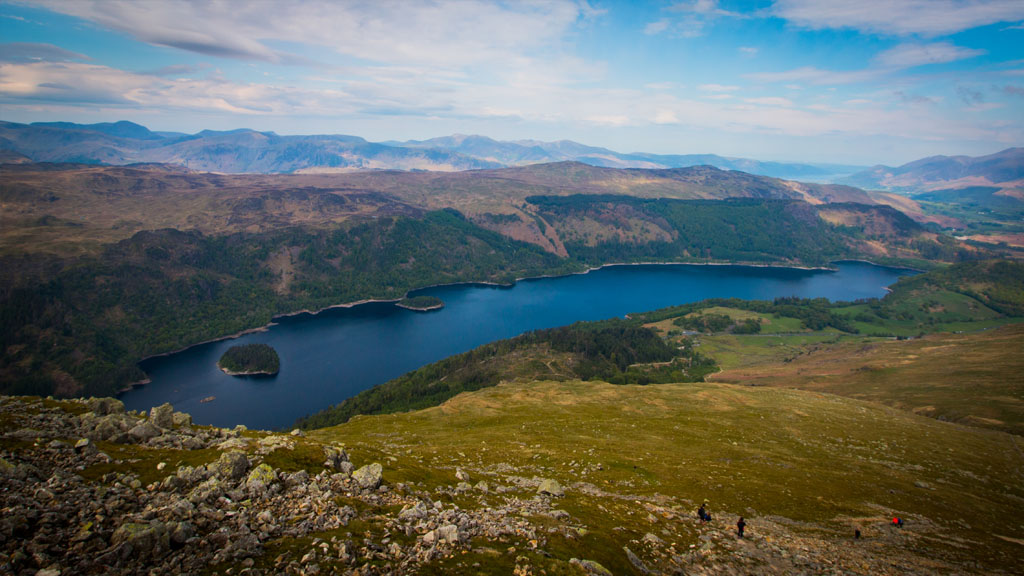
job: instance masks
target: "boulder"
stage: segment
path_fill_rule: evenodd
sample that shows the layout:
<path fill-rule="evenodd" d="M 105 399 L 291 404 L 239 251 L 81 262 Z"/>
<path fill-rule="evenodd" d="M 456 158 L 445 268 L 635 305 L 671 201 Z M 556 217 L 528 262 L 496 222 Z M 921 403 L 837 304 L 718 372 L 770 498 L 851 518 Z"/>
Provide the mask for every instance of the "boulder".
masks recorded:
<path fill-rule="evenodd" d="M 154 559 L 158 558 L 168 551 L 170 547 L 170 534 L 166 526 L 160 522 L 154 522 L 147 524 L 128 522 L 120 526 L 113 534 L 111 542 L 115 546 L 120 545 L 131 550 L 124 550 L 125 556 L 138 560 Z"/>
<path fill-rule="evenodd" d="M 91 456 L 98 453 L 98 449 L 94 443 L 87 438 L 81 438 L 76 443 L 74 447 L 77 452 L 85 456 Z"/>
<path fill-rule="evenodd" d="M 147 421 L 138 424 L 128 431 L 128 436 L 133 440 L 140 443 L 147 441 L 161 434 L 161 430 L 149 422 Z"/>
<path fill-rule="evenodd" d="M 557 497 L 561 497 L 564 496 L 564 489 L 555 479 L 544 479 L 540 484 L 538 490 L 538 494 L 544 494 Z"/>
<path fill-rule="evenodd" d="M 382 479 L 382 465 L 376 462 L 362 467 L 352 473 L 352 477 L 358 484 L 362 488 L 368 490 L 373 490 L 380 486 Z"/>
<path fill-rule="evenodd" d="M 421 501 L 417 501 L 414 506 L 404 508 L 399 514 L 399 520 L 405 520 L 420 519 L 425 518 L 428 514 L 428 510 L 425 504 Z"/>
<path fill-rule="evenodd" d="M 305 470 L 300 470 L 286 476 L 285 481 L 285 486 L 288 488 L 293 488 L 298 486 L 302 486 L 308 483 L 310 478 L 308 472 Z"/>
<path fill-rule="evenodd" d="M 324 449 L 325 458 L 324 466 L 336 471 L 343 471 L 343 464 L 349 463 L 349 457 L 344 448 L 335 446 L 325 446 Z M 351 473 L 351 465 L 349 468 L 346 472 Z"/>
<path fill-rule="evenodd" d="M 192 416 L 186 413 L 174 412 L 172 418 L 174 427 L 177 428 L 190 427 L 192 424 Z"/>
<path fill-rule="evenodd" d="M 277 472 L 272 467 L 267 464 L 263 463 L 252 469 L 248 475 L 246 482 L 246 487 L 253 495 L 262 495 L 270 485 L 274 483 L 278 478 Z"/>
<path fill-rule="evenodd" d="M 170 531 L 170 541 L 173 546 L 182 546 L 190 539 L 194 537 L 196 533 L 191 523 L 186 521 L 183 521 L 174 523 Z"/>
<path fill-rule="evenodd" d="M 174 415 L 173 406 L 169 403 L 165 403 L 160 406 L 151 409 L 149 415 L 148 422 L 160 429 L 172 429 L 174 426 Z"/>
<path fill-rule="evenodd" d="M 461 482 L 470 482 L 470 477 L 465 471 L 457 467 L 455 475 L 457 480 Z"/>
<path fill-rule="evenodd" d="M 95 424 L 88 435 L 91 439 L 99 441 L 106 441 L 111 440 L 128 430 L 129 423 L 124 415 L 114 414 L 108 414 L 96 419 Z"/>
<path fill-rule="evenodd" d="M 453 524 L 447 524 L 436 529 L 437 539 L 441 542 L 452 544 L 458 543 L 460 539 L 459 531 L 457 526 Z"/>
<path fill-rule="evenodd" d="M 124 414 L 126 410 L 124 404 L 119 400 L 112 398 L 90 398 L 87 402 L 88 409 L 98 416 L 114 414 Z"/>
<path fill-rule="evenodd" d="M 250 464 L 245 453 L 239 452 L 226 452 L 215 462 L 208 465 L 211 472 L 222 479 L 226 480 L 235 481 L 241 480 L 246 474 L 249 468 Z"/>
<path fill-rule="evenodd" d="M 607 569 L 596 561 L 582 559 L 572 558 L 569 563 L 573 565 L 577 566 L 590 576 L 612 576 L 612 572 Z"/>

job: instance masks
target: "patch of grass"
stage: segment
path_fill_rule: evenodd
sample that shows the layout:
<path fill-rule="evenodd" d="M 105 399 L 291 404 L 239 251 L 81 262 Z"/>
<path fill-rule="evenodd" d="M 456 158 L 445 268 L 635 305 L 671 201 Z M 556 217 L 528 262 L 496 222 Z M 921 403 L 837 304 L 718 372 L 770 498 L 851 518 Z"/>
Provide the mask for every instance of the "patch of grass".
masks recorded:
<path fill-rule="evenodd" d="M 107 473 L 135 474 L 143 485 L 161 481 L 168 476 L 175 474 L 178 467 L 185 466 L 199 467 L 219 459 L 221 451 L 212 448 L 193 450 L 156 449 L 137 445 L 96 442 L 97 447 L 114 459 L 108 463 L 92 465 L 79 473 L 86 480 L 97 481 Z M 163 470 L 159 470 L 158 465 L 162 462 L 167 465 Z"/>
<path fill-rule="evenodd" d="M 713 380 L 751 385 L 791 387 L 832 393 L 881 403 L 941 419 L 1024 435 L 1024 329 L 1024 324 L 1014 323 L 997 329 L 968 334 L 942 333 L 902 342 L 845 339 L 833 346 L 800 356 L 787 363 L 774 362 L 771 358 L 745 365 L 731 363 L 726 370 L 712 376 Z"/>

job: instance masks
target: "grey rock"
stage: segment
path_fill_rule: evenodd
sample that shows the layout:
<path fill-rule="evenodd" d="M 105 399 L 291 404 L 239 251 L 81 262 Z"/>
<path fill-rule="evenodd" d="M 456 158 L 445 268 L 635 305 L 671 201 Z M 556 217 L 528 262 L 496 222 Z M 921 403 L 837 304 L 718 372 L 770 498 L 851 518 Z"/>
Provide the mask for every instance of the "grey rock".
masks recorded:
<path fill-rule="evenodd" d="M 470 482 L 470 477 L 465 471 L 460 468 L 456 468 L 455 478 L 461 482 Z"/>
<path fill-rule="evenodd" d="M 624 546 L 623 548 L 629 561 L 640 573 L 645 574 L 650 574 L 650 571 L 639 557 L 628 548 Z"/>
<path fill-rule="evenodd" d="M 137 560 L 157 559 L 170 549 L 170 535 L 165 525 L 160 522 L 154 522 L 147 524 L 128 522 L 120 526 L 114 533 L 111 539 L 111 543 L 116 546 L 121 544 L 124 548 L 122 554 Z"/>
<path fill-rule="evenodd" d="M 564 496 L 564 489 L 555 479 L 544 479 L 540 484 L 537 491 L 540 494 L 546 494 L 551 496 L 560 497 Z"/>
<path fill-rule="evenodd" d="M 90 411 L 99 416 L 114 414 L 125 414 L 125 407 L 122 401 L 112 398 L 90 398 L 87 402 Z"/>
<path fill-rule="evenodd" d="M 250 464 L 245 453 L 239 452 L 228 452 L 223 454 L 217 461 L 208 465 L 212 473 L 225 480 L 235 481 L 241 480 L 246 475 Z"/>
<path fill-rule="evenodd" d="M 138 442 L 145 442 L 161 434 L 161 431 L 148 421 L 137 425 L 128 431 L 129 437 Z"/>
<path fill-rule="evenodd" d="M 590 576 L 613 576 L 612 572 L 607 569 L 597 562 L 589 560 L 583 560 L 575 558 L 572 558 L 569 563 L 579 567 Z"/>
<path fill-rule="evenodd" d="M 417 501 L 414 506 L 404 508 L 399 514 L 399 519 L 403 520 L 420 519 L 425 518 L 428 514 L 428 509 L 422 501 Z"/>
<path fill-rule="evenodd" d="M 172 418 L 174 428 L 189 428 L 192 424 L 192 416 L 186 413 L 174 412 Z"/>
<path fill-rule="evenodd" d="M 299 486 L 303 486 L 309 483 L 310 476 L 306 470 L 300 470 L 286 476 L 285 481 L 285 486 L 288 488 L 293 488 Z"/>
<path fill-rule="evenodd" d="M 165 403 L 150 410 L 148 422 L 161 429 L 170 429 L 174 427 L 174 414 L 173 407 L 170 403 Z"/>
<path fill-rule="evenodd" d="M 269 486 L 276 482 L 278 478 L 277 472 L 269 465 L 264 463 L 252 469 L 246 480 L 246 487 L 250 492 L 250 494 L 259 495 L 263 495 Z"/>
<path fill-rule="evenodd" d="M 344 448 L 333 446 L 325 446 L 324 448 L 325 460 L 324 465 L 329 468 L 336 471 L 341 471 L 343 463 L 349 463 L 349 457 Z"/>
<path fill-rule="evenodd" d="M 74 447 L 77 452 L 86 456 L 90 456 L 98 453 L 98 449 L 94 443 L 87 438 L 82 438 L 76 442 Z"/>
<path fill-rule="evenodd" d="M 435 530 L 438 540 L 441 542 L 452 544 L 458 543 L 460 539 L 459 527 L 454 524 L 448 524 L 438 528 Z"/>
<path fill-rule="evenodd" d="M 376 489 L 382 483 L 382 468 L 381 464 L 375 462 L 360 468 L 352 473 L 352 478 L 364 489 L 369 490 Z"/>
<path fill-rule="evenodd" d="M 195 530 L 191 523 L 186 521 L 176 522 L 170 532 L 170 542 L 174 545 L 180 546 L 185 544 L 189 539 L 193 538 L 196 534 Z"/>

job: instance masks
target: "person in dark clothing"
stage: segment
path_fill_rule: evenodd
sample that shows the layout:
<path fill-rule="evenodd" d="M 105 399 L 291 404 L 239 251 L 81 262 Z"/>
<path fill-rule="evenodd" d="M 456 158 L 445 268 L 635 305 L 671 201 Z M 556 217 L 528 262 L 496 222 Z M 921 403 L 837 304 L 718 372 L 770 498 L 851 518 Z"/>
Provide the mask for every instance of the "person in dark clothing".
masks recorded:
<path fill-rule="evenodd" d="M 744 536 L 744 531 L 746 524 L 743 517 L 740 517 L 738 523 L 737 522 L 738 536 L 741 538 L 745 537 Z"/>
<path fill-rule="evenodd" d="M 702 523 L 706 522 L 707 518 L 707 514 L 703 503 L 699 508 L 697 512 L 699 518 L 701 522 Z"/>
<path fill-rule="evenodd" d="M 860 529 L 855 529 L 855 539 L 860 539 L 861 535 L 861 533 Z"/>

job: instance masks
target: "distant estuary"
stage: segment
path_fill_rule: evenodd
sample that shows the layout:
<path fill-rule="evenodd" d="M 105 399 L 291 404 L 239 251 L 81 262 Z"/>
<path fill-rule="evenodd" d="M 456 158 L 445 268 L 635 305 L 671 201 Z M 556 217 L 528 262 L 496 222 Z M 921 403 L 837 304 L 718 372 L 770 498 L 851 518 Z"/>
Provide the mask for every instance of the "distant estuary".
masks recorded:
<path fill-rule="evenodd" d="M 835 271 L 737 266 L 659 265 L 611 266 L 580 275 L 524 280 L 511 287 L 459 285 L 430 288 L 409 294 L 423 302 L 443 301 L 443 307 L 424 312 L 407 309 L 391 303 L 374 303 L 282 318 L 266 331 L 247 334 L 239 338 L 200 345 L 172 355 L 150 359 L 141 364 L 152 382 L 121 395 L 128 408 L 145 410 L 169 401 L 177 410 L 190 413 L 197 423 L 267 429 L 287 428 L 299 417 L 337 403 L 361 391 L 442 358 L 530 330 L 560 326 L 579 321 L 603 319 L 716 297 L 763 299 L 790 296 L 848 301 L 885 295 L 886 287 L 912 271 L 854 262 L 840 262 Z M 279 354 L 280 366 L 276 376 L 257 378 L 230 376 L 219 369 L 216 362 L 232 345 L 269 344 Z"/>

